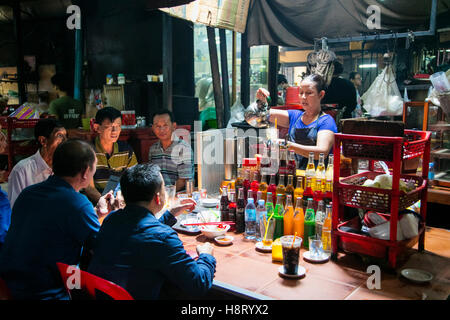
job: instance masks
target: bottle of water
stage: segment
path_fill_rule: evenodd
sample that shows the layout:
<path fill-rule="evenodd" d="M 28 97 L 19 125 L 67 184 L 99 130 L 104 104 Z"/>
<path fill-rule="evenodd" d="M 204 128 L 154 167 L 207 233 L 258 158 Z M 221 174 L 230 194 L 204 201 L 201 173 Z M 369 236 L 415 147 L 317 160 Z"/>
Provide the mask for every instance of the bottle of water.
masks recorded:
<path fill-rule="evenodd" d="M 324 221 L 326 217 L 325 214 L 324 205 L 324 201 L 322 200 L 320 200 L 318 204 L 318 207 L 315 216 L 315 230 L 316 234 L 320 239 L 322 236 L 322 230 Z"/>
<path fill-rule="evenodd" d="M 245 231 L 244 238 L 248 240 L 255 240 L 256 238 L 256 208 L 254 204 L 254 199 L 250 196 L 247 200 L 247 204 L 245 210 Z"/>
<path fill-rule="evenodd" d="M 434 181 L 435 175 L 434 164 L 435 163 L 431 162 L 429 164 L 429 169 L 428 180 L 432 181 L 433 179 Z"/>
<path fill-rule="evenodd" d="M 267 210 L 266 208 L 264 199 L 260 199 L 256 208 L 256 227 L 255 225 L 256 233 L 256 239 L 257 241 L 261 241 L 264 235 L 261 235 L 261 227 L 260 225 L 261 221 L 265 221 L 264 220 L 263 216 L 265 216 L 267 221 Z"/>

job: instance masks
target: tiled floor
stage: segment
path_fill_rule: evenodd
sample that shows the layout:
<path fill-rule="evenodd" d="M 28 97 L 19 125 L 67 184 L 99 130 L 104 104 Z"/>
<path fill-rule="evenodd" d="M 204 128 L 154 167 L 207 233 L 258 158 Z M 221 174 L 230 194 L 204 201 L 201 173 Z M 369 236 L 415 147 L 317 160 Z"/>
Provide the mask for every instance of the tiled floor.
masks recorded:
<path fill-rule="evenodd" d="M 216 280 L 275 299 L 292 300 L 418 300 L 426 299 L 439 300 L 447 299 L 450 294 L 450 232 L 446 230 L 433 228 L 427 228 L 425 246 L 425 252 L 419 253 L 416 248 L 409 250 L 403 263 L 398 266 L 395 272 L 381 269 L 380 289 L 368 289 L 367 282 L 372 273 L 366 273 L 368 265 L 357 255 L 340 253 L 336 262 L 330 261 L 323 264 L 312 264 L 301 259 L 299 264 L 306 268 L 306 276 L 299 280 L 284 279 L 278 276 L 278 267 L 282 264 L 272 262 L 270 253 L 261 253 L 255 250 L 253 242 L 247 242 L 242 239 L 242 235 L 234 235 L 236 241 L 230 246 L 219 246 L 214 244 L 215 248 L 214 254 L 217 260 Z M 429 271 L 435 276 L 429 284 L 414 284 L 400 276 L 400 271 L 405 268 L 417 268 Z M 203 236 L 188 236 L 179 234 L 184 243 L 187 251 L 195 252 L 195 248 L 198 243 L 209 241 Z M 302 249 L 301 254 L 306 250 Z"/>

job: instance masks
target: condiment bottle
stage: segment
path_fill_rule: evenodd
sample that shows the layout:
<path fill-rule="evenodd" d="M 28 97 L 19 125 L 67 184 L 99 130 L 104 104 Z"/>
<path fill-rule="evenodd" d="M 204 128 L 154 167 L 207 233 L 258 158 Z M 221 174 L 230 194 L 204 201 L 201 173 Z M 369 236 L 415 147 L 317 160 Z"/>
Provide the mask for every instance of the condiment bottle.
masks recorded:
<path fill-rule="evenodd" d="M 238 193 L 238 197 L 236 205 L 236 233 L 241 233 L 245 231 L 245 206 L 244 189 L 240 188 Z"/>
<path fill-rule="evenodd" d="M 302 199 L 303 198 L 300 197 L 296 198 L 296 207 L 294 212 L 293 223 L 294 234 L 297 233 L 297 236 L 301 237 L 304 241 L 304 214 L 302 206 Z"/>
<path fill-rule="evenodd" d="M 284 235 L 293 235 L 294 229 L 293 222 L 294 214 L 294 210 L 292 202 L 292 197 L 289 193 L 286 196 L 286 205 L 284 211 L 283 223 L 284 225 Z"/>
<path fill-rule="evenodd" d="M 232 221 L 232 222 L 236 223 L 236 217 L 237 205 L 235 196 L 235 192 L 230 192 L 229 195 L 228 214 L 228 221 Z M 236 229 L 236 225 L 231 225 L 230 230 L 231 231 L 235 231 Z"/>
<path fill-rule="evenodd" d="M 221 221 L 228 221 L 228 208 L 229 202 L 227 188 L 225 185 L 222 190 L 222 195 L 220 201 L 220 207 Z"/>
<path fill-rule="evenodd" d="M 309 248 L 309 237 L 315 235 L 315 214 L 313 204 L 313 200 L 312 198 L 308 198 L 307 203 L 307 208 L 305 213 L 304 232 L 304 237 L 305 241 L 303 242 L 305 247 L 305 248 Z"/>

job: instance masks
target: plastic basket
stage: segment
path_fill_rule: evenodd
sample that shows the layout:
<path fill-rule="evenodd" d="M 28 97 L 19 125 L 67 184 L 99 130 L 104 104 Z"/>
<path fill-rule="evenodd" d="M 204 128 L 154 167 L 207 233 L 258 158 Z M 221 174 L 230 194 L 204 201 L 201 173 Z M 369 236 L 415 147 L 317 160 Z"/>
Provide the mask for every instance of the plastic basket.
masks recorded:
<path fill-rule="evenodd" d="M 343 155 L 346 157 L 385 161 L 389 162 L 393 161 L 393 157 L 394 145 L 390 139 L 388 139 L 393 137 L 380 137 L 357 135 L 345 135 L 352 138 L 347 138 L 342 141 Z M 430 133 L 425 131 L 404 130 L 405 134 L 402 151 L 402 159 L 409 159 L 423 155 L 427 141 L 430 137 Z M 368 137 L 371 139 L 364 139 Z"/>
<path fill-rule="evenodd" d="M 386 189 L 367 187 L 362 186 L 367 179 L 373 180 L 378 175 L 383 174 L 379 172 L 365 172 L 359 174 L 344 178 L 339 182 L 340 186 L 337 190 L 339 197 L 340 204 L 353 207 L 362 208 L 368 210 L 375 210 L 378 212 L 390 212 L 390 208 L 392 199 L 392 189 Z M 406 183 L 411 180 L 414 182 L 415 189 L 407 193 L 400 191 L 399 200 L 399 211 L 402 211 L 420 200 L 420 191 L 426 186 L 426 182 L 422 177 L 410 175 L 401 175 L 400 179 Z"/>

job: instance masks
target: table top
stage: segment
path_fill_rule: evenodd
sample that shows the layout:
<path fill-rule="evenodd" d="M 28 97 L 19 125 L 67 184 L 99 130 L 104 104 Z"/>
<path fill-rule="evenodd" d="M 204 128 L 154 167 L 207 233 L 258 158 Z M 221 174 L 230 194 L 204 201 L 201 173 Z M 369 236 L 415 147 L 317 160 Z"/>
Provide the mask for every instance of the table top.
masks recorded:
<path fill-rule="evenodd" d="M 369 264 L 365 264 L 358 255 L 339 253 L 337 261 L 329 261 L 325 263 L 308 263 L 302 257 L 306 250 L 302 247 L 299 264 L 306 269 L 306 276 L 297 280 L 281 278 L 278 274 L 278 268 L 283 264 L 279 262 L 272 262 L 272 253 L 263 253 L 255 250 L 255 242 L 245 240 L 243 234 L 227 233 L 235 238 L 232 245 L 226 246 L 219 245 L 202 235 L 188 235 L 179 233 L 179 237 L 183 241 L 186 251 L 191 254 L 196 252 L 196 245 L 206 242 L 211 242 L 214 246 L 214 255 L 217 261 L 215 277 L 213 286 L 246 299 L 316 300 L 355 300 L 368 299 L 372 300 L 389 299 L 446 299 L 450 292 L 450 286 L 447 282 L 449 257 L 436 255 L 425 251 L 421 253 L 414 249 L 410 249 L 409 256 L 406 262 L 393 273 L 388 273 L 381 269 L 381 290 L 368 290 L 367 281 L 374 272 L 366 272 Z M 434 274 L 434 279 L 427 285 L 418 285 L 410 282 L 400 276 L 400 271 L 406 267 L 411 268 L 420 268 Z"/>

